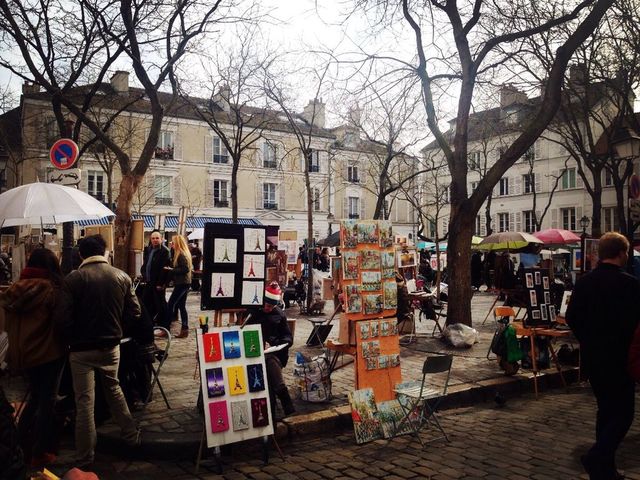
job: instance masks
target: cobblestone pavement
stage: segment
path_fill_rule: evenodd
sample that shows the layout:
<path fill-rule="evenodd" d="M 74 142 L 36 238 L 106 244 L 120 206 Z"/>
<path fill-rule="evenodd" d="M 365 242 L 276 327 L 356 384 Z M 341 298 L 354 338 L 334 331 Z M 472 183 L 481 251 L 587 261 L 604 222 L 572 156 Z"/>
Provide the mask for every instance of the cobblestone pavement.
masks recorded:
<path fill-rule="evenodd" d="M 594 400 L 588 387 L 577 385 L 569 389 L 547 391 L 538 401 L 530 394 L 509 399 L 503 408 L 488 402 L 466 408 L 447 410 L 440 414 L 442 424 L 449 434 L 451 442 L 437 441 L 428 444 L 423 451 L 413 436 L 403 436 L 390 441 L 382 440 L 360 446 L 356 445 L 351 430 L 292 442 L 280 441 L 285 457 L 284 462 L 273 451 L 269 465 L 262 465 L 260 442 L 247 442 L 233 446 L 233 450 L 223 455 L 223 474 L 215 475 L 215 463 L 209 455 L 205 460 L 196 476 L 193 461 L 173 463 L 165 462 L 130 461 L 99 455 L 95 470 L 102 479 L 231 479 L 235 480 L 252 479 L 306 480 L 383 478 L 388 480 L 418 478 L 437 480 L 472 479 L 548 480 L 585 478 L 579 463 L 579 457 L 589 446 L 593 437 Z M 636 421 L 619 452 L 618 467 L 631 479 L 640 479 L 640 451 L 638 447 L 640 427 Z M 426 431 L 421 438 L 428 440 L 430 431 Z"/>

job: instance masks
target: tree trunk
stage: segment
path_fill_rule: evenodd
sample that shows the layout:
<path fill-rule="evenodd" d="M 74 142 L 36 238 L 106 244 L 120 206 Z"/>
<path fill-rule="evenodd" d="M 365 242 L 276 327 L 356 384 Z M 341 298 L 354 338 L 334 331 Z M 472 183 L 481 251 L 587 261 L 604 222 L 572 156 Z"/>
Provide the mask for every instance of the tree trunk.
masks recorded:
<path fill-rule="evenodd" d="M 142 180 L 142 176 L 131 173 L 123 175 L 120 185 L 119 194 L 117 199 L 115 223 L 114 265 L 133 276 L 137 276 L 138 272 L 132 272 L 133 266 L 129 264 L 130 237 L 131 221 L 131 207 L 134 196 Z"/>
<path fill-rule="evenodd" d="M 490 235 L 493 233 L 492 224 L 491 212 L 492 194 L 487 197 L 486 203 L 485 216 L 486 236 Z"/>
<path fill-rule="evenodd" d="M 313 260 L 315 253 L 313 238 L 313 197 L 311 187 L 309 174 L 308 161 L 305 161 L 305 182 L 307 197 L 307 238 L 309 250 L 308 259 L 309 263 L 307 285 L 307 309 L 309 309 L 313 302 Z M 309 158 L 306 154 L 304 158 Z"/>
<path fill-rule="evenodd" d="M 592 209 L 591 230 L 591 234 L 593 238 L 599 238 L 602 234 L 602 223 L 601 219 L 602 213 L 602 188 L 600 182 L 596 181 L 593 188 L 594 192 L 592 196 Z M 580 219 L 576 219 L 579 226 Z"/>
<path fill-rule="evenodd" d="M 238 220 L 238 189 L 237 180 L 239 165 L 239 160 L 234 158 L 232 167 L 231 188 L 231 194 L 232 216 L 232 222 L 237 224 Z"/>
<path fill-rule="evenodd" d="M 384 211 L 384 196 L 380 194 L 377 197 L 374 213 L 373 218 L 374 220 L 385 219 L 383 214 L 381 217 L 381 215 Z"/>
<path fill-rule="evenodd" d="M 472 293 L 470 272 L 471 264 L 471 242 L 473 230 L 472 216 L 460 210 L 451 217 L 449 225 L 449 238 L 447 251 L 448 291 L 449 299 L 454 301 L 450 301 L 448 305 L 447 325 L 457 323 L 472 326 L 471 307 L 471 301 Z"/>

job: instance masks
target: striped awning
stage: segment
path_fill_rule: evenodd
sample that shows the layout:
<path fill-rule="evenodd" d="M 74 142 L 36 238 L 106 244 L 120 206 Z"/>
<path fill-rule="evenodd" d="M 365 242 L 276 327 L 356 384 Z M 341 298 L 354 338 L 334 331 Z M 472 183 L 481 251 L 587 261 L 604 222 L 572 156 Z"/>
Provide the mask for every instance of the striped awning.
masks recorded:
<path fill-rule="evenodd" d="M 186 229 L 204 228 L 205 223 L 232 224 L 233 223 L 231 218 L 223 217 L 204 217 L 201 216 L 197 217 L 188 217 L 186 223 Z M 178 226 L 178 216 L 166 216 L 165 220 L 164 229 L 170 229 L 177 230 Z M 243 225 L 250 225 L 255 226 L 262 225 L 260 221 L 252 218 L 238 218 L 238 224 Z"/>
<path fill-rule="evenodd" d="M 144 221 L 144 228 L 147 229 L 153 229 L 155 226 L 155 216 L 153 215 L 133 215 L 132 218 L 137 220 L 138 219 L 143 219 Z"/>
<path fill-rule="evenodd" d="M 83 227 L 95 225 L 107 225 L 109 224 L 112 217 L 110 216 L 106 216 L 108 217 L 104 217 L 97 219 L 83 220 L 79 220 L 74 222 L 77 226 Z"/>

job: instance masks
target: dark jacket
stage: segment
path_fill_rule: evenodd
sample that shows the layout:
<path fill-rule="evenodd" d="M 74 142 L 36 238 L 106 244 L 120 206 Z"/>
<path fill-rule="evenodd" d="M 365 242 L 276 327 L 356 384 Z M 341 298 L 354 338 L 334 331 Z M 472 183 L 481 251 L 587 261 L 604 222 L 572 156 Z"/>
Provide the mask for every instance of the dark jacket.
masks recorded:
<path fill-rule="evenodd" d="M 285 343 L 289 346 L 275 353 L 284 368 L 288 361 L 288 349 L 293 343 L 293 338 L 287 323 L 287 319 L 285 315 L 279 307 L 275 307 L 269 314 L 260 309 L 251 312 L 251 316 L 246 324 L 255 324 L 261 326 L 263 341 L 268 342 L 271 346 L 275 346 Z"/>
<path fill-rule="evenodd" d="M 171 268 L 170 273 L 172 277 L 174 285 L 189 284 L 190 286 L 192 279 L 192 270 L 189 266 L 187 259 L 184 255 L 180 255 L 177 260 L 175 267 Z"/>
<path fill-rule="evenodd" d="M 630 375 L 636 382 L 640 382 L 640 327 L 637 327 L 632 342 L 630 346 L 628 358 L 628 370 Z"/>
<path fill-rule="evenodd" d="M 629 348 L 640 317 L 640 282 L 614 265 L 601 263 L 592 271 L 581 278 L 576 284 L 567 309 L 566 320 L 580 343 L 582 367 L 586 376 L 596 375 L 600 378 L 607 378 L 614 380 L 628 379 L 627 366 Z"/>
<path fill-rule="evenodd" d="M 150 246 L 145 249 L 143 263 L 141 269 L 141 274 L 149 286 L 166 286 L 168 279 L 168 275 L 164 268 L 165 267 L 170 267 L 170 252 L 168 248 L 163 245 L 160 245 L 153 255 L 150 268 L 150 275 L 148 279 L 146 273 L 147 265 L 150 253 L 153 248 Z"/>
<path fill-rule="evenodd" d="M 72 351 L 82 351 L 113 347 L 119 343 L 123 335 L 123 324 L 138 321 L 141 313 L 139 303 L 132 290 L 132 284 L 128 275 L 122 271 L 109 265 L 103 256 L 93 256 L 85 260 L 78 270 L 71 272 L 65 279 L 61 297 L 59 317 L 63 326 L 64 337 Z"/>

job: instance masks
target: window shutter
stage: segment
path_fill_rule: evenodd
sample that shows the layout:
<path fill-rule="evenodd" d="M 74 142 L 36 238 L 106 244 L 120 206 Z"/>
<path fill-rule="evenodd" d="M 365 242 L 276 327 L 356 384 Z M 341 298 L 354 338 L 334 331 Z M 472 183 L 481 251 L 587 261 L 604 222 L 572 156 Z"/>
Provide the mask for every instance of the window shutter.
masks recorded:
<path fill-rule="evenodd" d="M 494 233 L 499 231 L 499 226 L 498 216 L 497 214 L 493 214 L 491 217 L 491 223 L 492 229 Z"/>
<path fill-rule="evenodd" d="M 209 133 L 205 134 L 204 141 L 204 164 L 213 163 L 213 136 Z"/>
<path fill-rule="evenodd" d="M 538 193 L 542 191 L 541 183 L 541 174 L 535 174 L 534 172 L 534 184 L 535 192 Z"/>
<path fill-rule="evenodd" d="M 484 215 L 481 215 L 480 224 L 480 232 L 479 232 L 482 237 L 486 236 L 486 219 Z"/>
<path fill-rule="evenodd" d="M 522 224 L 522 212 L 516 212 L 515 215 L 515 231 L 518 232 L 523 231 Z"/>
<path fill-rule="evenodd" d="M 366 198 L 362 197 L 360 199 L 360 219 L 365 219 L 367 218 L 366 213 L 366 204 L 365 199 Z"/>
<path fill-rule="evenodd" d="M 509 231 L 513 232 L 519 230 L 515 230 L 515 214 L 512 212 L 510 212 L 509 215 Z"/>
<path fill-rule="evenodd" d="M 86 193 L 90 193 L 88 191 L 88 175 L 89 171 L 85 169 L 83 169 L 81 174 L 81 178 L 80 182 L 79 187 L 80 190 Z M 106 198 L 106 195 L 107 186 L 106 183 L 106 175 L 105 173 L 104 182 L 104 186 L 103 190 Z M 45 172 L 45 176 L 46 178 L 46 174 Z"/>
<path fill-rule="evenodd" d="M 558 209 L 551 209 L 551 228 L 558 228 Z"/>
<path fill-rule="evenodd" d="M 523 193 L 522 182 L 523 184 L 522 179 L 523 180 L 521 175 L 518 175 L 513 178 L 513 189 L 514 187 L 513 195 L 520 195 Z"/>
<path fill-rule="evenodd" d="M 305 162 L 304 153 L 302 149 L 300 149 L 300 156 L 299 154 L 300 162 L 300 172 L 304 172 L 305 170 Z"/>
<path fill-rule="evenodd" d="M 584 183 L 582 178 L 577 169 L 576 167 L 576 173 L 575 171 L 576 179 L 576 188 L 580 189 L 584 188 Z"/>
<path fill-rule="evenodd" d="M 442 232 L 441 232 L 443 236 L 447 234 L 448 233 L 449 219 L 448 217 L 443 217 L 442 220 Z"/>
<path fill-rule="evenodd" d="M 277 187 L 279 198 L 278 208 L 279 210 L 283 210 L 286 208 L 285 203 L 286 189 L 284 185 L 285 184 L 278 184 Z"/>
<path fill-rule="evenodd" d="M 576 219 L 575 226 L 577 232 L 580 228 L 580 220 L 583 214 L 583 210 L 582 206 L 577 206 L 576 209 Z"/>
<path fill-rule="evenodd" d="M 538 160 L 542 158 L 543 154 L 543 139 L 539 139 L 534 142 L 534 160 Z"/>
<path fill-rule="evenodd" d="M 181 136 L 178 130 L 176 129 L 177 130 L 173 132 L 174 136 L 174 159 L 177 160 L 183 160 L 182 143 Z"/>
<path fill-rule="evenodd" d="M 207 179 L 205 183 L 205 207 L 209 207 L 214 205 L 214 181 Z"/>
<path fill-rule="evenodd" d="M 259 181 L 255 183 L 255 203 L 256 209 L 262 209 L 264 208 L 262 200 L 263 190 L 263 183 Z"/>
<path fill-rule="evenodd" d="M 553 170 L 551 171 L 551 175 L 552 176 L 548 177 L 548 191 L 552 191 L 551 190 L 555 184 L 556 180 L 561 174 L 561 170 Z M 562 190 L 562 180 L 561 178 L 558 182 L 558 186 L 557 188 L 558 190 Z"/>
<path fill-rule="evenodd" d="M 349 178 L 348 173 L 348 169 L 349 165 L 348 161 L 345 161 L 343 168 L 343 179 L 344 181 L 348 181 Z"/>
<path fill-rule="evenodd" d="M 180 206 L 181 206 L 181 188 L 182 186 L 181 179 L 179 176 L 175 176 L 173 180 L 173 205 Z"/>
<path fill-rule="evenodd" d="M 343 217 L 344 219 L 348 219 L 349 218 L 348 201 L 348 197 L 344 196 L 346 197 L 343 197 Z"/>

